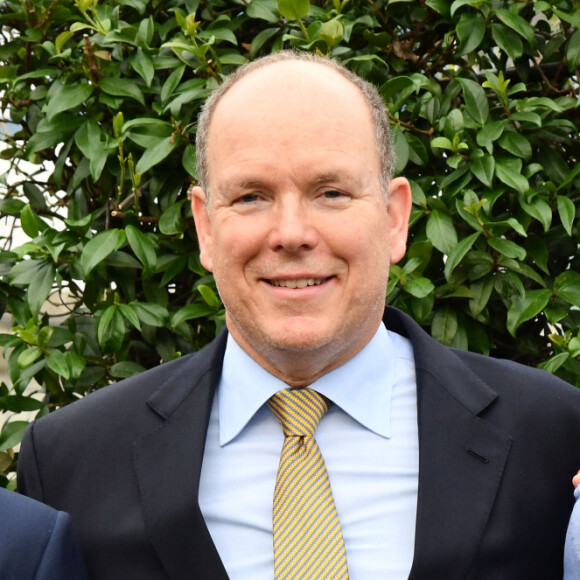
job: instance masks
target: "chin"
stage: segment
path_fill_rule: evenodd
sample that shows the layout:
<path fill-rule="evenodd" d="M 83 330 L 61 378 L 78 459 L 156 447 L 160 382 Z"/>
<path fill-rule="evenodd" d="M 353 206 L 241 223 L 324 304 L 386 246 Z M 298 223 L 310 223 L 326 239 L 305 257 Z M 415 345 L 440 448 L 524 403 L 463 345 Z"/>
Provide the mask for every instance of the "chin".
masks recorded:
<path fill-rule="evenodd" d="M 265 339 L 271 346 L 277 350 L 296 352 L 313 352 L 326 346 L 333 341 L 333 334 L 328 332 L 314 331 L 311 328 L 307 329 L 296 329 L 274 334 L 265 334 Z"/>

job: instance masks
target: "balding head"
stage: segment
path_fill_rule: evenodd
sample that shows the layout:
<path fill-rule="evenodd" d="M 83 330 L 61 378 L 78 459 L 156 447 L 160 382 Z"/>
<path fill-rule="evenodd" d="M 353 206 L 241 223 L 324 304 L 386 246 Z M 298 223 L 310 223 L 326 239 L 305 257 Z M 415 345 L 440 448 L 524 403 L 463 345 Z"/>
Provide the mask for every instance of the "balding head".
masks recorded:
<path fill-rule="evenodd" d="M 342 77 L 356 88 L 362 96 L 362 106 L 367 106 L 374 128 L 377 154 L 380 166 L 381 189 L 384 197 L 387 197 L 388 185 L 393 173 L 394 163 L 394 154 L 391 141 L 388 116 L 381 98 L 374 86 L 356 75 L 334 60 L 307 53 L 301 53 L 289 50 L 275 53 L 238 68 L 207 100 L 199 116 L 196 140 L 198 184 L 205 192 L 209 200 L 210 181 L 209 140 L 214 113 L 220 103 L 229 92 L 245 78 L 266 68 L 274 66 L 287 67 L 295 63 L 306 63 L 314 67 L 324 67 L 324 72 L 332 72 Z M 313 91 L 315 84 L 322 81 L 315 75 L 313 79 Z M 332 99 L 340 99 L 340 93 L 335 93 Z"/>

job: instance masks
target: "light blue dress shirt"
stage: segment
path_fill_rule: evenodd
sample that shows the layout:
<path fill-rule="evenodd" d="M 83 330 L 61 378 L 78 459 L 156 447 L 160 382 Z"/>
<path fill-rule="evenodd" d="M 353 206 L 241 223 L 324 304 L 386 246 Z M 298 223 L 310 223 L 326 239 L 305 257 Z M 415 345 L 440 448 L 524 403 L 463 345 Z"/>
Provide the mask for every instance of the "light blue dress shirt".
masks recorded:
<path fill-rule="evenodd" d="M 413 561 L 418 481 L 418 437 L 415 369 L 412 348 L 408 340 L 387 330 L 382 323 L 375 336 L 367 346 L 347 363 L 319 378 L 310 386 L 336 403 L 321 421 L 315 435 L 326 464 L 343 532 L 351 580 L 368 580 L 372 578 L 407 579 Z M 229 335 L 222 376 L 211 414 L 200 483 L 199 503 L 210 533 L 231 580 L 271 580 L 273 576 L 272 522 L 272 501 L 283 436 L 281 427 L 265 403 L 273 394 L 288 386 L 259 366 Z"/>
<path fill-rule="evenodd" d="M 574 493 L 576 500 L 575 506 L 572 513 L 567 533 L 564 556 L 564 580 L 580 580 L 580 486 L 575 489 Z"/>

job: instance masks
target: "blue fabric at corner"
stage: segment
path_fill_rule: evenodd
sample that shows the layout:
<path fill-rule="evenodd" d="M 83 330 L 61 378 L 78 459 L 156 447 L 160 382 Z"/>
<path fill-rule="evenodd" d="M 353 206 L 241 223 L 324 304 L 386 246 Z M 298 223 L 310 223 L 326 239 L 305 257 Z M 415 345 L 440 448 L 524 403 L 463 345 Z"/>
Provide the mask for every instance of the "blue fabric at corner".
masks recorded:
<path fill-rule="evenodd" d="M 573 511 L 571 517 L 566 539 L 564 558 L 564 580 L 580 580 L 580 486 L 575 489 L 576 504 Z"/>

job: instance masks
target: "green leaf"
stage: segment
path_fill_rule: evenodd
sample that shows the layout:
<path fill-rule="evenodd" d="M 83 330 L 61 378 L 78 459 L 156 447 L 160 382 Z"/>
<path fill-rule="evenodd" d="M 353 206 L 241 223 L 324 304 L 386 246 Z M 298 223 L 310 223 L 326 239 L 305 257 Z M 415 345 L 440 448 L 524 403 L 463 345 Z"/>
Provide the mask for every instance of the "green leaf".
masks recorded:
<path fill-rule="evenodd" d="M 184 73 L 185 69 L 185 65 L 181 65 L 176 68 L 169 76 L 163 85 L 160 94 L 161 103 L 165 104 L 172 95 L 179 84 Z"/>
<path fill-rule="evenodd" d="M 112 366 L 109 372 L 110 376 L 117 378 L 127 378 L 145 371 L 145 367 L 135 362 L 129 361 L 122 361 Z"/>
<path fill-rule="evenodd" d="M 132 225 L 127 225 L 125 230 L 129 244 L 137 257 L 144 266 L 146 271 L 151 271 L 155 269 L 157 261 L 157 256 L 155 246 L 148 236 Z"/>
<path fill-rule="evenodd" d="M 509 218 L 506 223 L 515 231 L 520 235 L 523 237 L 527 237 L 527 234 L 524 228 L 521 223 L 514 218 Z"/>
<path fill-rule="evenodd" d="M 328 47 L 332 48 L 340 43 L 343 39 L 344 29 L 342 24 L 337 18 L 324 22 L 320 30 L 320 38 L 326 43 Z"/>
<path fill-rule="evenodd" d="M 200 284 L 197 288 L 206 304 L 207 304 L 213 308 L 218 308 L 221 306 L 221 302 L 213 290 L 210 286 Z"/>
<path fill-rule="evenodd" d="M 573 34 L 568 41 L 566 48 L 566 57 L 569 71 L 573 71 L 580 66 L 580 30 L 576 30 Z"/>
<path fill-rule="evenodd" d="M 76 83 L 76 84 L 64 87 L 58 92 L 52 96 L 48 103 L 46 110 L 46 115 L 49 120 L 53 118 L 56 114 L 73 109 L 77 107 L 89 99 L 94 90 L 93 86 L 85 83 Z"/>
<path fill-rule="evenodd" d="M 134 302 L 130 304 L 136 312 L 141 322 L 150 326 L 157 327 L 161 327 L 165 326 L 168 317 L 168 313 L 167 309 L 157 304 L 138 302 Z"/>
<path fill-rule="evenodd" d="M 64 45 L 74 36 L 74 32 L 69 30 L 63 32 L 58 35 L 55 41 L 55 47 L 57 54 L 60 54 Z"/>
<path fill-rule="evenodd" d="M 442 15 L 447 15 L 449 12 L 449 7 L 448 0 L 426 0 L 425 4 L 432 9 Z"/>
<path fill-rule="evenodd" d="M 570 341 L 568 345 L 568 348 L 570 352 L 571 356 L 576 357 L 580 356 L 580 337 L 575 337 L 570 340 Z"/>
<path fill-rule="evenodd" d="M 310 0 L 278 0 L 278 10 L 283 17 L 289 20 L 294 21 L 300 20 L 308 15 L 310 8 Z"/>
<path fill-rule="evenodd" d="M 474 2 L 474 0 L 454 0 L 450 7 L 450 13 L 451 17 L 453 17 L 456 11 L 461 7 L 467 5 L 471 6 Z"/>
<path fill-rule="evenodd" d="M 457 234 L 452 220 L 450 216 L 437 210 L 433 210 L 427 219 L 426 230 L 427 237 L 438 250 L 445 254 L 449 254 L 457 244 Z"/>
<path fill-rule="evenodd" d="M 99 87 L 105 93 L 114 96 L 131 98 L 139 102 L 140 104 L 145 105 L 143 94 L 139 88 L 134 82 L 124 78 L 116 77 L 118 78 L 104 78 L 100 80 Z"/>
<path fill-rule="evenodd" d="M 182 163 L 183 167 L 187 172 L 190 176 L 197 180 L 196 155 L 196 150 L 194 146 L 190 144 L 184 150 L 182 157 Z"/>
<path fill-rule="evenodd" d="M 135 169 L 136 173 L 143 174 L 169 156 L 170 154 L 179 144 L 178 140 L 176 140 L 173 135 L 159 141 L 156 145 L 149 149 L 142 155 L 137 164 Z"/>
<path fill-rule="evenodd" d="M 75 142 L 77 146 L 86 157 L 90 159 L 90 167 L 92 179 L 97 182 L 100 177 L 105 165 L 108 154 L 105 146 L 101 140 L 102 133 L 97 123 L 93 121 L 87 121 L 79 128 L 75 134 Z"/>
<path fill-rule="evenodd" d="M 487 187 L 491 187 L 495 168 L 495 161 L 492 155 L 485 155 L 481 157 L 472 158 L 470 165 L 470 170 L 476 178 L 480 181 Z"/>
<path fill-rule="evenodd" d="M 4 425 L 0 434 L 0 451 L 13 448 L 20 443 L 25 430 L 28 425 L 28 421 L 10 421 Z"/>
<path fill-rule="evenodd" d="M 522 323 L 533 318 L 545 308 L 551 296 L 552 292 L 549 290 L 540 289 L 542 290 L 531 290 L 526 292 L 524 297 L 517 296 L 513 299 L 512 303 L 507 312 L 507 328 L 510 334 L 515 337 L 517 329 Z"/>
<path fill-rule="evenodd" d="M 191 319 L 195 319 L 211 315 L 215 313 L 215 308 L 206 304 L 200 303 L 192 303 L 180 309 L 171 316 L 170 326 L 173 330 L 183 322 Z"/>
<path fill-rule="evenodd" d="M 92 270 L 102 261 L 125 242 L 126 236 L 124 230 L 113 229 L 101 232 L 87 243 L 82 252 L 80 260 L 83 271 L 85 277 L 89 275 Z"/>
<path fill-rule="evenodd" d="M 535 33 L 534 29 L 527 20 L 522 17 L 507 10 L 496 8 L 494 11 L 496 15 L 503 23 L 521 36 L 529 43 L 530 47 L 535 48 Z"/>
<path fill-rule="evenodd" d="M 133 68 L 141 77 L 145 82 L 148 87 L 150 87 L 154 77 L 155 72 L 153 60 L 143 48 L 139 47 L 136 52 L 134 52 L 130 60 L 131 65 Z"/>
<path fill-rule="evenodd" d="M 21 352 L 17 359 L 17 363 L 20 368 L 25 368 L 31 365 L 35 361 L 42 355 L 42 349 L 36 347 L 32 347 L 26 349 Z"/>
<path fill-rule="evenodd" d="M 520 205 L 525 212 L 539 221 L 542 225 L 546 233 L 550 228 L 552 217 L 552 210 L 550 206 L 546 201 L 539 197 L 534 198 L 530 203 L 526 202 L 522 194 L 518 198 Z"/>
<path fill-rule="evenodd" d="M 433 292 L 435 285 L 428 278 L 422 277 L 415 278 L 409 279 L 403 286 L 403 290 L 408 293 L 417 298 L 424 298 Z"/>
<path fill-rule="evenodd" d="M 487 238 L 487 243 L 501 254 L 509 258 L 518 259 L 523 261 L 526 256 L 526 252 L 524 248 L 513 242 L 509 240 L 500 238 Z"/>
<path fill-rule="evenodd" d="M 136 312 L 131 305 L 120 303 L 118 306 L 119 310 L 125 319 L 129 321 L 137 330 L 141 331 L 141 326 L 139 318 Z"/>
<path fill-rule="evenodd" d="M 453 144 L 451 140 L 445 137 L 436 137 L 431 140 L 430 144 L 432 148 L 440 148 L 452 151 L 453 149 Z"/>
<path fill-rule="evenodd" d="M 228 42 L 234 45 L 237 45 L 237 40 L 235 35 L 232 31 L 227 28 L 213 28 L 205 31 L 201 31 L 196 35 L 200 38 L 211 42 L 213 38 L 215 39 Z"/>
<path fill-rule="evenodd" d="M 249 53 L 250 59 L 254 59 L 266 43 L 279 32 L 279 28 L 269 28 L 259 32 L 253 39 L 250 48 Z M 276 22 L 280 19 L 276 13 L 272 17 L 276 20 L 271 20 L 271 22 Z M 253 0 L 248 7 L 247 12 L 249 12 L 249 10 L 256 0 Z"/>
<path fill-rule="evenodd" d="M 31 238 L 36 238 L 39 233 L 39 218 L 30 205 L 26 205 L 22 210 L 21 215 L 21 225 L 24 233 Z"/>
<path fill-rule="evenodd" d="M 494 285 L 494 281 L 492 276 L 487 276 L 477 281 L 471 283 L 471 289 L 473 297 L 469 302 L 470 313 L 474 318 L 478 317 L 488 304 Z"/>
<path fill-rule="evenodd" d="M 14 413 L 18 413 L 34 411 L 41 409 L 45 405 L 43 401 L 40 401 L 29 396 L 12 395 L 10 396 L 2 397 L 0 400 L 0 404 L 6 409 Z"/>
<path fill-rule="evenodd" d="M 572 270 L 568 270 L 557 276 L 554 285 L 554 291 L 557 297 L 562 299 L 580 309 L 580 274 Z"/>
<path fill-rule="evenodd" d="M 18 199 L 12 198 L 8 198 L 0 201 L 0 213 L 4 214 L 13 215 L 19 215 L 25 206 L 26 204 L 22 201 Z"/>
<path fill-rule="evenodd" d="M 558 195 L 557 200 L 557 205 L 558 211 L 562 224 L 568 235 L 568 236 L 572 236 L 572 228 L 575 217 L 576 212 L 574 202 L 569 198 L 563 195 Z"/>
<path fill-rule="evenodd" d="M 160 231 L 165 235 L 174 235 L 182 233 L 185 227 L 185 224 L 181 212 L 182 205 L 189 200 L 184 199 L 168 207 L 160 217 L 159 224 Z"/>
<path fill-rule="evenodd" d="M 276 9 L 276 3 L 265 0 L 251 0 L 246 9 L 246 13 L 249 17 L 264 20 L 271 23 L 277 23 L 279 20 L 279 15 Z M 250 49 L 250 55 L 253 59 L 252 51 Z M 262 31 L 258 35 L 263 33 L 266 31 Z M 270 30 L 278 30 L 276 29 L 267 29 Z"/>
<path fill-rule="evenodd" d="M 491 26 L 491 30 L 492 38 L 502 51 L 503 50 L 513 61 L 521 57 L 523 53 L 523 44 L 521 38 L 513 33 L 510 29 L 502 24 L 492 23 Z"/>
<path fill-rule="evenodd" d="M 118 308 L 114 305 L 110 305 L 104 312 L 99 321 L 97 333 L 98 342 L 105 352 L 118 352 L 122 346 L 125 334 L 125 325 L 123 321 L 123 317 Z"/>
<path fill-rule="evenodd" d="M 522 164 L 521 159 L 516 159 L 512 157 L 500 157 L 496 159 L 495 172 L 498 179 L 510 187 L 521 193 L 526 193 L 529 189 L 529 182 L 522 174 Z"/>
<path fill-rule="evenodd" d="M 70 379 L 70 371 L 65 355 L 62 351 L 56 349 L 51 351 L 50 355 L 47 358 L 47 366 L 54 372 L 58 375 L 61 376 L 67 380 Z"/>
<path fill-rule="evenodd" d="M 537 365 L 542 369 L 553 374 L 570 358 L 570 354 L 566 352 L 560 353 L 552 357 L 546 361 Z"/>
<path fill-rule="evenodd" d="M 484 91 L 481 85 L 478 83 L 469 79 L 458 77 L 457 80 L 462 88 L 465 99 L 467 110 L 473 119 L 482 126 L 485 124 L 489 116 L 489 105 Z"/>
<path fill-rule="evenodd" d="M 475 233 L 463 239 L 452 248 L 447 258 L 444 271 L 446 280 L 449 282 L 454 269 L 458 266 L 463 258 L 471 248 L 480 235 L 480 232 Z"/>
<path fill-rule="evenodd" d="M 525 160 L 529 160 L 532 155 L 532 149 L 528 140 L 524 135 L 511 131 L 506 131 L 498 141 L 499 145 L 514 155 L 522 158 Z"/>
<path fill-rule="evenodd" d="M 451 345 L 458 330 L 458 324 L 456 312 L 451 307 L 445 307 L 435 312 L 432 319 L 431 326 L 431 334 L 436 340 L 445 345 Z"/>
<path fill-rule="evenodd" d="M 490 149 L 494 142 L 500 138 L 506 126 L 505 121 L 493 121 L 486 124 L 477 134 L 476 138 L 478 145 Z"/>
<path fill-rule="evenodd" d="M 510 117 L 510 121 L 519 121 L 532 124 L 538 127 L 542 127 L 542 118 L 538 114 L 531 111 L 523 111 L 514 113 Z"/>
<path fill-rule="evenodd" d="M 155 25 L 152 16 L 143 20 L 139 23 L 139 27 L 135 40 L 138 45 L 143 48 L 148 48 L 152 42 L 155 29 Z M 145 2 L 140 3 L 143 11 L 145 8 Z"/>
<path fill-rule="evenodd" d="M 485 35 L 486 25 L 484 17 L 478 12 L 464 12 L 461 16 L 457 24 L 456 29 L 457 34 L 460 41 L 460 46 L 457 55 L 462 56 L 475 51 L 480 45 Z"/>
<path fill-rule="evenodd" d="M 32 314 L 36 316 L 40 311 L 51 291 L 55 280 L 56 271 L 54 265 L 51 263 L 43 263 L 31 281 L 27 291 L 27 300 Z"/>
<path fill-rule="evenodd" d="M 395 152 L 395 174 L 400 174 L 405 168 L 408 162 L 409 156 L 409 147 L 403 131 L 397 126 L 393 130 L 393 144 Z"/>

